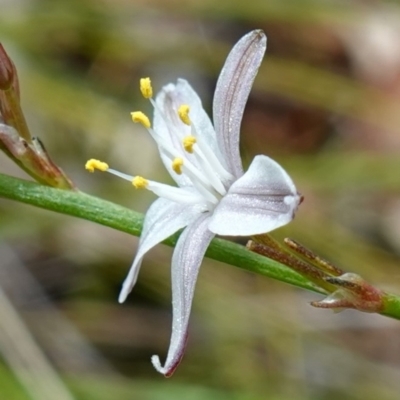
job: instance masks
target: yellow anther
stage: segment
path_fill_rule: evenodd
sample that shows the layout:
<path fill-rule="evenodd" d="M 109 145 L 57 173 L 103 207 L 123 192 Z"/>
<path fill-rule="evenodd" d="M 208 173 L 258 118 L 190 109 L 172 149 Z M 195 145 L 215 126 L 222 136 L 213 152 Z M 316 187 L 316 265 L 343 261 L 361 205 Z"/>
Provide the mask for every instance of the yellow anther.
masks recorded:
<path fill-rule="evenodd" d="M 191 122 L 189 116 L 190 107 L 187 105 L 181 105 L 178 110 L 178 113 L 179 117 L 183 123 L 190 126 L 191 124 Z"/>
<path fill-rule="evenodd" d="M 197 141 L 195 137 L 190 135 L 191 136 L 186 136 L 183 140 L 183 146 L 185 150 L 189 153 L 193 153 L 193 147 L 194 145 Z"/>
<path fill-rule="evenodd" d="M 99 160 L 93 159 L 91 159 L 87 161 L 85 165 L 85 169 L 93 173 L 95 169 L 102 171 L 107 171 L 109 168 L 108 164 Z"/>
<path fill-rule="evenodd" d="M 141 78 L 140 81 L 140 90 L 143 96 L 143 97 L 147 99 L 152 98 L 153 94 L 152 85 L 151 87 L 151 82 L 150 78 L 146 77 L 148 78 Z"/>
<path fill-rule="evenodd" d="M 148 185 L 148 181 L 144 178 L 139 176 L 135 176 L 132 181 L 132 185 L 137 189 L 143 189 L 147 187 Z"/>
<path fill-rule="evenodd" d="M 175 158 L 172 162 L 172 168 L 178 175 L 182 174 L 182 167 L 184 162 L 182 158 Z"/>
<path fill-rule="evenodd" d="M 131 112 L 131 115 L 133 122 L 137 123 L 141 123 L 144 127 L 148 128 L 152 127 L 151 126 L 149 118 L 142 112 L 139 111 L 135 112 Z"/>

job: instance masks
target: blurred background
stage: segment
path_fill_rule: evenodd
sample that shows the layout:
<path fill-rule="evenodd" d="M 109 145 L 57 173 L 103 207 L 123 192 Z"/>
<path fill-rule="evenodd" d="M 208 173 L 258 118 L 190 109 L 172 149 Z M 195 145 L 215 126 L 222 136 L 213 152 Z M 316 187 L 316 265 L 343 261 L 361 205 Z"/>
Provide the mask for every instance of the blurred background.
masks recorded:
<path fill-rule="evenodd" d="M 293 223 L 273 233 L 276 238 L 291 236 L 349 272 L 355 272 L 384 289 L 400 293 L 400 5 L 392 1 L 344 0 L 212 0 L 0 0 L 0 39 L 19 70 L 23 106 L 32 134 L 41 138 L 50 154 L 81 190 L 144 213 L 154 196 L 133 190 L 129 184 L 105 174 L 88 174 L 84 169 L 85 160 L 93 157 L 108 161 L 114 168 L 160 181 L 169 182 L 154 145 L 144 129 L 131 123 L 129 112 L 137 109 L 151 114 L 151 106 L 139 95 L 138 79 L 151 76 L 155 91 L 179 77 L 188 79 L 201 96 L 206 110 L 210 111 L 216 79 L 230 48 L 242 35 L 255 28 L 264 29 L 268 37 L 268 50 L 248 102 L 242 127 L 241 146 L 245 166 L 256 154 L 264 153 L 282 163 L 305 198 Z M 172 399 L 371 400 L 397 399 L 400 391 L 400 323 L 381 316 L 347 311 L 338 314 L 310 307 L 308 303 L 321 297 L 211 260 L 204 260 L 195 294 L 188 347 L 184 360 L 171 380 L 156 373 L 149 360 L 152 354 L 166 355 L 171 330 L 170 248 L 159 245 L 146 257 L 137 286 L 124 305 L 117 304 L 117 295 L 136 250 L 137 238 L 94 224 L 0 199 L 0 399 L 15 400 L 113 399 L 168 400 Z M 30 179 L 6 158 L 0 153 L 0 172 Z"/>

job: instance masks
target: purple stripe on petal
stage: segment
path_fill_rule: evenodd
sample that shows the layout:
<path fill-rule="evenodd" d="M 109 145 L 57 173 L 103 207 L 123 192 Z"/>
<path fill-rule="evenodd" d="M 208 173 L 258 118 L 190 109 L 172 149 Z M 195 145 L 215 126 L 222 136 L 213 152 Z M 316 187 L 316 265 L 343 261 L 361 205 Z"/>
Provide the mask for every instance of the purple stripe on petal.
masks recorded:
<path fill-rule="evenodd" d="M 215 235 L 208 230 L 209 214 L 205 213 L 187 227 L 181 235 L 174 251 L 172 261 L 172 277 L 173 315 L 172 332 L 169 350 L 165 364 L 162 367 L 159 357 L 155 355 L 152 358 L 152 362 L 157 371 L 167 376 L 171 376 L 179 364 L 183 356 L 186 345 L 189 319 L 190 315 L 195 286 L 200 266 L 207 248 L 210 242 Z"/>
<path fill-rule="evenodd" d="M 241 176 L 243 172 L 239 149 L 239 145 L 240 127 L 245 106 L 253 83 L 265 52 L 267 39 L 262 30 L 254 30 L 240 39 L 231 51 L 220 74 L 215 90 L 213 106 L 213 120 L 219 146 L 227 164 L 229 172 L 237 178 Z"/>

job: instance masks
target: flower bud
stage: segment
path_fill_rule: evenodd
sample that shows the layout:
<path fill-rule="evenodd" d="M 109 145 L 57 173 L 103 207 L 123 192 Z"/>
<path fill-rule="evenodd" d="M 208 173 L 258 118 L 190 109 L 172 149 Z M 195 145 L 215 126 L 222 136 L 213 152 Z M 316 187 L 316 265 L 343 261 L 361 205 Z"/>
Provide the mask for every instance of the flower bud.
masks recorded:
<path fill-rule="evenodd" d="M 0 44 L 0 90 L 8 90 L 14 82 L 16 76 L 15 73 L 15 68 L 13 63 L 9 57 L 1 43 Z"/>
<path fill-rule="evenodd" d="M 311 303 L 314 307 L 323 308 L 330 308 L 336 311 L 346 308 L 352 308 L 362 312 L 378 313 L 382 311 L 384 306 L 383 301 L 384 293 L 380 290 L 367 282 L 360 276 L 354 273 L 346 273 L 340 276 L 326 278 L 325 280 L 337 287 L 337 290 L 332 293 L 324 299 L 320 301 L 315 301 Z"/>

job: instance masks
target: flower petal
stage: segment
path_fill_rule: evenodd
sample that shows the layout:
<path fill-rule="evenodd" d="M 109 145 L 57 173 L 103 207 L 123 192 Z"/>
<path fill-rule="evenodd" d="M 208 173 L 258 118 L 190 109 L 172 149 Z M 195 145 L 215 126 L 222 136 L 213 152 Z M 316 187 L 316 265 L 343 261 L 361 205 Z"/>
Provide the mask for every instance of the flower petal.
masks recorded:
<path fill-rule="evenodd" d="M 293 218 L 301 199 L 290 177 L 280 165 L 265 155 L 260 155 L 255 157 L 247 172 L 233 184 L 215 209 L 208 228 L 216 234 L 238 236 L 254 235 L 271 231 L 290 222 Z"/>
<path fill-rule="evenodd" d="M 229 172 L 233 174 L 236 178 L 240 177 L 243 173 L 239 149 L 239 139 L 241 122 L 245 106 L 254 80 L 266 49 L 266 37 L 262 30 L 254 30 L 241 38 L 231 51 L 220 74 L 216 87 L 213 104 L 213 119 L 219 147 L 225 158 Z"/>
<path fill-rule="evenodd" d="M 189 205 L 186 206 L 166 199 L 160 198 L 155 201 L 150 207 L 146 214 L 137 252 L 135 258 L 128 274 L 123 284 L 119 297 L 119 303 L 124 302 L 136 282 L 143 257 L 150 249 L 193 221 L 198 216 L 201 211 L 197 206 Z"/>
<path fill-rule="evenodd" d="M 176 84 L 169 84 L 164 87 L 156 97 L 156 107 L 154 113 L 154 131 L 159 135 L 177 151 L 177 156 L 183 156 L 190 159 L 191 162 L 197 165 L 197 159 L 183 150 L 182 143 L 182 139 L 191 134 L 191 127 L 183 123 L 178 116 L 178 110 L 181 105 L 189 105 L 190 109 L 189 117 L 192 123 L 195 127 L 197 136 L 201 137 L 211 148 L 216 155 L 220 156 L 214 129 L 210 120 L 203 108 L 201 101 L 199 97 L 187 81 L 183 79 L 178 79 Z M 185 186 L 191 186 L 190 180 L 183 175 L 178 175 L 172 171 L 171 164 L 171 160 L 160 151 L 161 156 L 166 167 L 169 172 L 178 185 Z"/>
<path fill-rule="evenodd" d="M 172 277 L 173 315 L 172 332 L 169 350 L 165 364 L 161 366 L 159 357 L 155 355 L 152 358 L 152 362 L 157 371 L 167 376 L 171 376 L 181 361 L 185 349 L 188 332 L 188 325 L 194 291 L 199 269 L 206 250 L 210 242 L 215 235 L 208 230 L 209 214 L 203 214 L 195 221 L 188 226 L 181 235 L 175 249 L 172 260 Z"/>

